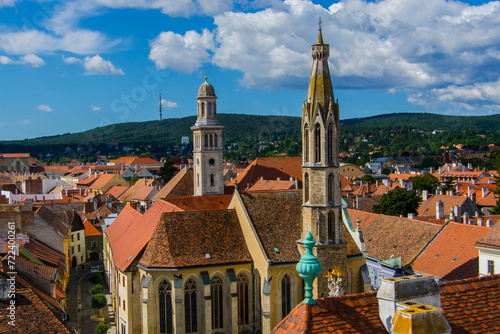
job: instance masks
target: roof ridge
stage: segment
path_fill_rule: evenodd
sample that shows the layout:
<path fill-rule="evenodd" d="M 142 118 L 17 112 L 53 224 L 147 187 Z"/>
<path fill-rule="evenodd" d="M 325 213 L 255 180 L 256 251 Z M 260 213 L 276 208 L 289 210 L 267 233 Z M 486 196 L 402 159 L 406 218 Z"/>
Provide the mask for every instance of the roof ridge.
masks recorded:
<path fill-rule="evenodd" d="M 496 274 L 494 275 L 488 275 L 482 276 L 463 279 L 444 282 L 438 283 L 439 287 L 445 286 L 463 284 L 477 282 L 493 280 L 498 280 L 498 284 L 500 284 L 500 274 Z"/>

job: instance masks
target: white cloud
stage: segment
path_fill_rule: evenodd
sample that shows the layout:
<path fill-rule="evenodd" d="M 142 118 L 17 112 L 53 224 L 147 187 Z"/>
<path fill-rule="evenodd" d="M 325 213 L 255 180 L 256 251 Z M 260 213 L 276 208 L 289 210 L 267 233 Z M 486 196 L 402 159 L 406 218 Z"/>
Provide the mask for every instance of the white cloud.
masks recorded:
<path fill-rule="evenodd" d="M 54 110 L 47 105 L 45 104 L 39 104 L 41 105 L 37 106 L 37 109 L 43 111 L 47 112 L 51 112 Z"/>
<path fill-rule="evenodd" d="M 11 64 L 15 63 L 14 62 L 13 60 L 5 56 L 1 55 L 0 56 L 0 64 L 6 65 Z"/>
<path fill-rule="evenodd" d="M 66 57 L 62 56 L 62 59 L 65 63 L 70 64 L 81 64 L 84 62 L 80 59 L 75 57 Z"/>
<path fill-rule="evenodd" d="M 213 34 L 204 28 L 202 34 L 192 31 L 187 31 L 184 36 L 171 32 L 163 32 L 155 39 L 150 44 L 151 48 L 149 58 L 154 61 L 157 67 L 161 69 L 170 68 L 182 72 L 192 72 L 199 68 L 201 64 L 210 60 L 210 55 L 207 50 L 214 48 Z"/>
<path fill-rule="evenodd" d="M 178 104 L 175 102 L 174 102 L 167 100 L 162 99 L 161 101 L 162 105 L 163 106 L 169 109 L 175 108 L 179 108 Z"/>
<path fill-rule="evenodd" d="M 27 125 L 31 124 L 31 120 L 27 119 L 25 119 L 19 122 L 18 123 L 18 124 L 23 125 Z"/>
<path fill-rule="evenodd" d="M 12 31 L 8 31 L 0 33 L 0 49 L 10 54 L 26 54 L 30 53 L 49 54 L 55 51 L 64 51 L 79 54 L 88 54 L 101 52 L 105 51 L 118 44 L 121 40 L 109 40 L 106 36 L 99 32 L 87 30 L 73 30 L 65 32 L 63 35 L 56 35 L 43 31 L 31 29 L 32 30 Z"/>
<path fill-rule="evenodd" d="M 45 64 L 44 60 L 36 55 L 32 54 L 28 54 L 26 55 L 21 57 L 20 60 L 22 63 L 31 65 L 33 67 L 40 67 L 45 65 Z"/>
<path fill-rule="evenodd" d="M 18 0 L 0 0 L 0 8 L 5 7 L 10 7 L 14 6 L 17 1 Z"/>
<path fill-rule="evenodd" d="M 94 111 L 99 111 L 102 109 L 100 107 L 93 105 L 91 105 L 91 110 Z"/>
<path fill-rule="evenodd" d="M 92 57 L 88 56 L 84 58 L 83 65 L 86 71 L 85 75 L 95 75 L 99 74 L 110 75 L 122 75 L 125 73 L 121 69 L 116 67 L 108 60 L 103 59 L 100 55 L 96 55 Z"/>

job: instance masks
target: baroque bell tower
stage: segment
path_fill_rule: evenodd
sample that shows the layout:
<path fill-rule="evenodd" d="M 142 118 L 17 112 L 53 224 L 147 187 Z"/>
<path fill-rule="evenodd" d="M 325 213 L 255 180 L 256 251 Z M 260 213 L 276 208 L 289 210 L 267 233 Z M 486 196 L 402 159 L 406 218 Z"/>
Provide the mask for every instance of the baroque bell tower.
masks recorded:
<path fill-rule="evenodd" d="M 303 181 L 303 201 L 302 210 L 303 230 L 301 239 L 305 240 L 309 230 L 317 243 L 314 250 L 323 268 L 314 285 L 314 295 L 318 297 L 328 296 L 328 272 L 334 269 L 338 273 L 342 273 L 345 280 L 347 254 L 346 253 L 346 244 L 343 240 L 343 230 L 339 165 L 339 106 L 334 97 L 328 63 L 329 51 L 329 45 L 323 43 L 322 30 L 320 24 L 317 44 L 312 45 L 312 53 L 313 63 L 306 100 L 303 105 L 302 120 L 303 160 L 302 165 Z"/>
<path fill-rule="evenodd" d="M 219 124 L 217 117 L 216 97 L 214 87 L 208 81 L 205 75 L 205 81 L 200 87 L 198 91 L 197 102 L 197 119 L 195 125 L 192 127 L 194 148 L 193 152 L 194 174 L 194 196 L 224 194 L 223 169 L 223 156 L 222 133 L 223 126 Z"/>

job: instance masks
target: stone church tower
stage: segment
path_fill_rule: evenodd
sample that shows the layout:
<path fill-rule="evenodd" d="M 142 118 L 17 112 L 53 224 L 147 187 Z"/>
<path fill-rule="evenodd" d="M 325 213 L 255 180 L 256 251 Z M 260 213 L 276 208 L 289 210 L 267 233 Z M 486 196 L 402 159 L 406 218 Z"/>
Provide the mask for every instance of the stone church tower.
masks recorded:
<path fill-rule="evenodd" d="M 314 294 L 316 298 L 328 296 L 328 271 L 335 269 L 346 277 L 346 245 L 342 236 L 343 230 L 339 165 L 339 110 L 338 101 L 335 102 L 328 63 L 329 51 L 329 44 L 324 44 L 320 26 L 317 44 L 312 45 L 312 52 L 313 62 L 306 102 L 303 103 L 302 123 L 303 149 L 302 153 L 303 159 L 302 171 L 303 175 L 303 206 L 302 210 L 303 230 L 301 239 L 305 240 L 307 234 L 310 230 L 316 242 L 315 252 L 323 268 L 314 286 Z M 304 249 L 300 245 L 301 253 Z"/>
<path fill-rule="evenodd" d="M 216 97 L 214 88 L 207 80 L 205 75 L 205 81 L 200 87 L 198 91 L 197 102 L 197 119 L 195 125 L 192 127 L 194 148 L 193 152 L 194 174 L 194 196 L 224 194 L 223 169 L 223 157 L 222 134 L 223 126 L 218 123 L 217 116 Z"/>

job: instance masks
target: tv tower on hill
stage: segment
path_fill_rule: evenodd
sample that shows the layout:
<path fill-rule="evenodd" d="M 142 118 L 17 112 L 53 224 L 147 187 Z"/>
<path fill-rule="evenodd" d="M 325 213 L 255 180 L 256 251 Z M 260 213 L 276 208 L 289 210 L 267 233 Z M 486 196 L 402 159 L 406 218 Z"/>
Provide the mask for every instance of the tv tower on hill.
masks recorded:
<path fill-rule="evenodd" d="M 159 96 L 159 120 L 162 121 L 162 104 L 161 95 L 161 91 L 160 89 Z"/>

